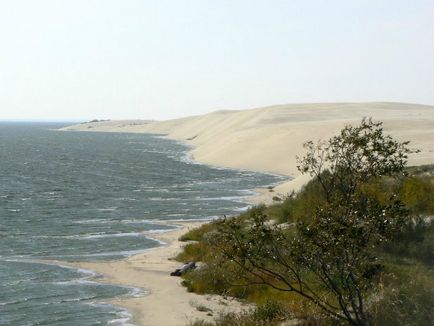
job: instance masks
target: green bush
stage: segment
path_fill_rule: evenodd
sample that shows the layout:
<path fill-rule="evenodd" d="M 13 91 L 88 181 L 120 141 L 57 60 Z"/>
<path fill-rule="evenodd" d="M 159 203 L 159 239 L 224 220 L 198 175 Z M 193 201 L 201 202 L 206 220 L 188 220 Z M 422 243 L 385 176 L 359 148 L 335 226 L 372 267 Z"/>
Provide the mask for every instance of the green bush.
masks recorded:
<path fill-rule="evenodd" d="M 429 177 L 422 178 L 413 176 L 404 180 L 401 186 L 400 193 L 400 198 L 413 213 L 420 214 L 434 214 L 434 177 L 427 178 Z"/>
<path fill-rule="evenodd" d="M 392 242 L 385 245 L 382 249 L 386 252 L 393 255 L 395 259 L 406 258 L 417 260 L 430 266 L 434 266 L 434 226 L 433 221 L 429 222 L 420 217 L 408 222 Z"/>
<path fill-rule="evenodd" d="M 372 249 L 373 257 L 377 256 L 379 260 L 372 263 L 373 267 L 378 268 L 374 273 L 377 280 L 381 280 L 381 285 L 378 291 L 370 291 L 367 306 L 374 325 L 429 325 L 434 318 L 432 292 L 434 285 L 434 225 L 427 216 L 432 216 L 434 212 L 434 166 L 407 169 L 411 177 L 391 178 L 379 178 L 363 185 L 362 191 L 383 205 L 390 201 L 392 192 L 398 193 L 398 198 L 407 205 L 410 211 L 410 215 L 400 231 L 391 243 Z M 200 293 L 212 293 L 242 298 L 257 304 L 257 308 L 248 313 L 223 315 L 219 316 L 214 324 L 207 323 L 190 325 L 204 326 L 215 325 L 221 326 L 234 325 L 272 325 L 289 316 L 288 312 L 309 324 L 322 325 L 336 324 L 336 320 L 328 318 L 313 305 L 289 292 L 283 293 L 263 285 L 248 285 L 245 280 L 245 272 L 241 271 L 233 262 L 225 260 L 213 248 L 213 235 L 217 232 L 220 221 L 216 221 L 191 231 L 184 236 L 182 240 L 194 240 L 199 242 L 186 245 L 184 252 L 178 258 L 184 261 L 199 260 L 205 262 L 202 267 L 185 275 L 183 283 L 189 291 Z M 308 222 L 315 213 L 315 205 L 324 201 L 318 181 L 310 181 L 299 194 L 290 196 L 280 203 L 267 207 L 256 207 L 236 218 L 243 231 L 251 227 L 253 216 L 259 212 L 263 213 L 267 220 L 275 220 L 281 223 L 288 223 L 284 227 L 284 232 L 290 233 L 296 231 L 298 222 Z M 321 296 L 323 289 L 316 284 L 311 284 Z"/>
<path fill-rule="evenodd" d="M 254 319 L 260 321 L 265 321 L 282 320 L 287 318 L 288 317 L 288 313 L 287 312 L 281 303 L 269 299 L 264 303 L 266 304 L 258 305 L 256 308 L 253 314 Z"/>
<path fill-rule="evenodd" d="M 434 274 L 432 269 L 429 269 L 419 264 L 403 265 L 405 264 L 394 264 L 388 266 L 389 273 L 385 275 L 385 279 L 384 290 L 380 299 L 371 309 L 373 318 L 374 325 L 412 325 L 416 326 L 431 325 L 434 318 L 434 298 L 433 294 L 434 284 Z"/>
<path fill-rule="evenodd" d="M 199 261 L 203 261 L 205 257 L 209 252 L 210 248 L 209 247 L 206 243 L 202 242 L 197 242 L 199 243 L 190 243 L 185 246 L 184 247 L 182 252 L 178 254 L 175 258 L 178 261 L 182 262 Z"/>
<path fill-rule="evenodd" d="M 179 240 L 182 241 L 199 241 L 203 240 L 203 236 L 207 233 L 212 231 L 216 229 L 216 227 L 220 220 L 215 220 L 217 221 L 212 221 L 208 223 L 203 224 L 199 227 L 195 228 L 180 236 Z"/>

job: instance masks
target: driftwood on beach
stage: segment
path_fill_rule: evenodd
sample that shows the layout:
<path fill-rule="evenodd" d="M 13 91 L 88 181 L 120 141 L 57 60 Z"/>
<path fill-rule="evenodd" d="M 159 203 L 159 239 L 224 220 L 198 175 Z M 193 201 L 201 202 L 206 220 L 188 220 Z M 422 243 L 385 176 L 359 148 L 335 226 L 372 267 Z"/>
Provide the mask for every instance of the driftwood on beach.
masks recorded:
<path fill-rule="evenodd" d="M 187 262 L 187 263 L 181 266 L 174 271 L 169 274 L 172 276 L 180 276 L 187 272 L 188 271 L 192 270 L 196 268 L 196 263 L 194 262 Z"/>

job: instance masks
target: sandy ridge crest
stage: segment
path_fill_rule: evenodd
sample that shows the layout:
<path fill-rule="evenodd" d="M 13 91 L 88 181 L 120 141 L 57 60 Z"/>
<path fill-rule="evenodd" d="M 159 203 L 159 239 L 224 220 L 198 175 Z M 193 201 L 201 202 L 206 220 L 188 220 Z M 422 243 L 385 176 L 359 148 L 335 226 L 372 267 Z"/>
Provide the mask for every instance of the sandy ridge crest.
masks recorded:
<path fill-rule="evenodd" d="M 301 156 L 304 152 L 302 145 L 307 140 L 327 139 L 336 134 L 346 125 L 359 123 L 363 117 L 371 117 L 378 121 L 384 122 L 384 130 L 400 141 L 410 140 L 412 147 L 420 149 L 419 153 L 411 155 L 409 165 L 429 164 L 434 162 L 434 106 L 403 103 L 372 102 L 368 103 L 324 103 L 280 105 L 240 111 L 218 111 L 203 115 L 158 122 L 134 120 L 124 121 L 110 121 L 80 124 L 68 127 L 62 130 L 116 132 L 150 133 L 167 135 L 171 139 L 180 140 L 192 146 L 191 155 L 197 161 L 213 165 L 281 174 L 295 179 L 276 187 L 274 195 L 285 195 L 294 189 L 298 189 L 307 181 L 306 177 L 300 175 L 296 167 L 296 155 Z M 264 201 L 269 202 L 271 195 L 263 191 L 264 196 L 258 198 L 256 202 Z"/>

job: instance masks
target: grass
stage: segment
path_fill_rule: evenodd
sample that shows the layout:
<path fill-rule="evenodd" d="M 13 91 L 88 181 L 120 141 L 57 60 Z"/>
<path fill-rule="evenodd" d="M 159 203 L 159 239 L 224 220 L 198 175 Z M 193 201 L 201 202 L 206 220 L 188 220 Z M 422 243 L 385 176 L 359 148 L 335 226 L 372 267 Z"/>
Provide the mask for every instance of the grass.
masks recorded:
<path fill-rule="evenodd" d="M 202 242 L 199 242 L 195 243 L 190 243 L 184 246 L 183 251 L 175 257 L 176 260 L 182 262 L 200 261 L 204 261 L 205 260 L 205 256 L 209 253 L 210 248 L 209 247 L 206 243 Z"/>
<path fill-rule="evenodd" d="M 216 229 L 217 223 L 218 225 L 219 220 L 218 220 L 203 224 L 199 227 L 193 229 L 182 235 L 179 239 L 179 241 L 202 241 L 205 234 L 206 234 Z"/>
<path fill-rule="evenodd" d="M 405 226 L 393 242 L 377 250 L 384 266 L 378 293 L 371 298 L 369 307 L 374 325 L 429 325 L 434 319 L 434 223 L 428 223 L 426 217 L 434 215 L 434 165 L 406 169 L 409 176 L 399 180 L 391 179 L 378 180 L 365 187 L 379 198 L 386 197 L 391 189 L 397 191 L 400 200 L 405 203 L 414 219 Z M 316 307 L 309 302 L 290 292 L 278 291 L 264 285 L 250 285 L 245 283 L 243 271 L 231 262 L 226 260 L 213 250 L 211 235 L 218 230 L 219 221 L 215 221 L 188 232 L 179 240 L 196 242 L 186 244 L 184 251 L 176 258 L 181 261 L 200 261 L 204 263 L 202 267 L 183 276 L 183 283 L 189 291 L 202 294 L 211 293 L 240 298 L 256 304 L 258 308 L 247 313 L 223 315 L 218 316 L 214 324 L 198 320 L 190 324 L 195 326 L 262 325 L 276 325 L 284 319 L 296 318 L 308 325 L 329 325 L 337 323 L 327 317 Z M 301 220 L 309 219 L 317 202 L 322 200 L 318 183 L 309 182 L 297 196 L 289 196 L 279 203 L 266 207 L 261 207 L 269 219 L 290 225 Z M 248 224 L 251 210 L 237 217 Z"/>
<path fill-rule="evenodd" d="M 381 299 L 374 305 L 372 310 L 373 318 L 377 325 L 396 325 L 398 321 L 402 325 L 430 325 L 434 319 L 434 298 L 433 294 L 434 286 L 434 270 L 423 264 L 418 263 L 411 260 L 396 262 L 387 264 L 387 272 L 384 276 L 384 287 Z"/>
<path fill-rule="evenodd" d="M 263 304 L 259 305 L 254 309 L 240 313 L 219 314 L 213 323 L 201 320 L 197 320 L 189 324 L 191 326 L 267 326 L 281 325 L 282 321 L 290 318 L 286 309 L 278 302 L 270 300 Z"/>

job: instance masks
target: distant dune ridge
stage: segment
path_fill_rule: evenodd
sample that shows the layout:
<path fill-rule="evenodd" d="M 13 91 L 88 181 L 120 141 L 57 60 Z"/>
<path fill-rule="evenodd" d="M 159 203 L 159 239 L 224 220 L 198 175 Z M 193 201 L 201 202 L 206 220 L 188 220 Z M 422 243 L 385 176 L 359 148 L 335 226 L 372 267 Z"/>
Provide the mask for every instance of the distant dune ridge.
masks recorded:
<path fill-rule="evenodd" d="M 327 139 L 336 134 L 346 125 L 359 123 L 363 117 L 371 117 L 375 120 L 384 122 L 384 129 L 399 141 L 409 140 L 411 148 L 418 148 L 420 152 L 410 157 L 409 165 L 417 165 L 434 163 L 434 106 L 402 103 L 374 102 L 372 103 L 325 103 L 280 105 L 246 110 L 212 112 L 208 114 L 158 122 L 136 120 L 120 121 L 106 121 L 91 123 L 85 123 L 68 127 L 62 130 L 115 132 L 152 133 L 167 135 L 171 139 L 181 140 L 193 146 L 191 153 L 194 159 L 200 162 L 221 166 L 276 173 L 293 177 L 294 180 L 276 187 L 276 192 L 284 195 L 293 189 L 297 190 L 308 178 L 301 177 L 296 167 L 296 155 L 303 155 L 303 143 L 309 140 Z"/>
<path fill-rule="evenodd" d="M 411 147 L 421 149 L 420 153 L 411 155 L 409 163 L 415 165 L 434 163 L 434 106 L 398 103 L 326 103 L 322 104 L 299 104 L 283 105 L 240 111 L 219 111 L 203 115 L 159 122 L 134 120 L 85 123 L 68 127 L 62 130 L 114 132 L 151 133 L 166 135 L 170 138 L 182 141 L 192 146 L 191 154 L 195 160 L 214 165 L 284 174 L 294 179 L 276 187 L 272 193 L 264 189 L 253 203 L 270 202 L 272 197 L 278 195 L 283 196 L 293 190 L 298 190 L 309 178 L 305 176 L 301 176 L 296 167 L 296 155 L 304 155 L 303 143 L 309 140 L 327 139 L 336 134 L 347 124 L 358 124 L 363 117 L 371 117 L 378 121 L 383 121 L 385 130 L 401 141 L 409 140 Z M 161 234 L 160 239 L 166 242 L 168 246 L 136 255 L 125 260 L 95 263 L 91 262 L 77 263 L 73 266 L 94 270 L 103 275 L 110 283 L 145 288 L 149 291 L 150 295 L 136 298 L 123 298 L 110 302 L 128 309 L 134 313 L 134 321 L 141 325 L 183 325 L 196 318 L 213 319 L 196 308 L 200 305 L 211 308 L 215 314 L 219 312 L 238 311 L 249 308 L 236 301 L 221 303 L 221 297 L 201 296 L 187 292 L 178 279 L 168 276 L 178 264 L 169 259 L 181 250 L 182 244 L 176 239 L 191 226 L 185 224 L 183 229 Z"/>

